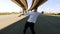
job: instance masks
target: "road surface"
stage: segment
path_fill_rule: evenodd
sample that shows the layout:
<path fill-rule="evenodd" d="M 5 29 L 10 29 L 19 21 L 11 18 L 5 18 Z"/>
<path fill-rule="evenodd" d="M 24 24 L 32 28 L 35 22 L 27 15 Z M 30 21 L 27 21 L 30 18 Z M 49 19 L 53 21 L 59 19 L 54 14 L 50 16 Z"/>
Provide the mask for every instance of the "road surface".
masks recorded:
<path fill-rule="evenodd" d="M 57 17 L 53 16 L 52 16 L 40 15 L 37 20 L 37 23 L 35 25 L 35 30 L 36 34 L 60 34 L 60 17 L 55 16 Z M 25 23 L 28 17 L 26 17 L 22 19 L 17 21 L 3 29 L 0 30 L 0 34 L 23 34 L 23 31 Z M 26 33 L 27 34 L 31 34 L 31 29 L 30 31 L 29 27 Z M 17 18 L 19 18 L 18 16 Z M 7 19 L 7 21 L 8 21 L 8 20 Z"/>
<path fill-rule="evenodd" d="M 19 20 L 20 20 L 26 16 L 17 17 L 20 15 L 18 14 L 12 14 L 10 15 L 0 15 L 0 30 L 10 25 Z"/>

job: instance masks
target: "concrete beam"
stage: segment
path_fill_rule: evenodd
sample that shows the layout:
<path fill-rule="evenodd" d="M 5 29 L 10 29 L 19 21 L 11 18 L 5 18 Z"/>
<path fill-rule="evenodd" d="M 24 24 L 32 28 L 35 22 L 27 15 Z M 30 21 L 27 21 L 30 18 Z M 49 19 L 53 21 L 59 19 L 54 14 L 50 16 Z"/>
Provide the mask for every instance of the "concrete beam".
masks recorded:
<path fill-rule="evenodd" d="M 28 7 L 28 5 L 26 0 L 10 0 L 13 2 L 24 9 L 25 11 Z"/>
<path fill-rule="evenodd" d="M 29 10 L 34 10 L 32 9 L 37 8 L 47 1 L 48 0 L 33 0 L 32 4 Z"/>

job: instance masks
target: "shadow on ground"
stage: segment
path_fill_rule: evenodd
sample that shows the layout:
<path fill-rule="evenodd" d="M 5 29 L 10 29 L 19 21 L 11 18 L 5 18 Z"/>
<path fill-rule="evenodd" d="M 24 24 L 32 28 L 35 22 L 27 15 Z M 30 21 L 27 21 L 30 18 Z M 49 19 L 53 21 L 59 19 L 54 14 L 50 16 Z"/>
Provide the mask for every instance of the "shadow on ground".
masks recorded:
<path fill-rule="evenodd" d="M 41 15 L 40 15 L 37 20 L 37 23 L 35 25 L 35 30 L 36 34 L 60 34 L 60 17 L 47 16 Z M 18 21 L 13 24 L 12 24 L 9 26 L 1 30 L 0 29 L 0 34 L 23 34 L 23 31 L 25 23 L 28 17 L 27 17 L 23 19 Z M 28 29 L 26 33 L 27 34 L 31 34 L 31 32 L 29 28 Z"/>

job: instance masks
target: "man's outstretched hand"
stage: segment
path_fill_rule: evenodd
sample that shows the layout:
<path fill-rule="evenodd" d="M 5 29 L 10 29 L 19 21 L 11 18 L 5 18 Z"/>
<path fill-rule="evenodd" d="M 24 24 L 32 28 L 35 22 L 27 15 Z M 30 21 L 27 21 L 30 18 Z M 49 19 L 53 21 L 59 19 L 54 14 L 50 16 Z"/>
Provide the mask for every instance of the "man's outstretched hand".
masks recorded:
<path fill-rule="evenodd" d="M 17 17 L 19 17 L 25 14 L 21 14 Z"/>

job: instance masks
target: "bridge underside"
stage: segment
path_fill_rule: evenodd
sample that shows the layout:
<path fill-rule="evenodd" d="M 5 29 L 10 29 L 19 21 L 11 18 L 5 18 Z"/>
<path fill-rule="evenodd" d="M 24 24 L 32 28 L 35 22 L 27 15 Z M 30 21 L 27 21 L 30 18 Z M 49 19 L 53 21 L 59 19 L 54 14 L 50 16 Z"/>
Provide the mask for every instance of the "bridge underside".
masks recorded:
<path fill-rule="evenodd" d="M 25 11 L 28 7 L 28 5 L 26 0 L 10 0 L 13 2 L 24 9 Z"/>
<path fill-rule="evenodd" d="M 32 4 L 29 10 L 34 10 L 32 9 L 37 8 L 47 1 L 48 0 L 32 0 Z M 26 10 L 27 8 L 28 10 L 28 5 L 27 0 L 11 0 L 19 6 Z"/>
<path fill-rule="evenodd" d="M 34 10 L 32 9 L 37 8 L 47 1 L 48 0 L 33 0 L 32 4 L 30 8 L 30 10 Z"/>

